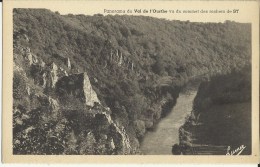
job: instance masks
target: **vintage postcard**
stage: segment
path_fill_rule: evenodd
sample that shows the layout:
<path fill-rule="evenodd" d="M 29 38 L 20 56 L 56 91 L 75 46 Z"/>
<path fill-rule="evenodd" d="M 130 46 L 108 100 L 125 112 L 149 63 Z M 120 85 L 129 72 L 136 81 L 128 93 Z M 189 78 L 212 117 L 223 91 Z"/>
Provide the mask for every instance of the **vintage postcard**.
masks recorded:
<path fill-rule="evenodd" d="M 259 1 L 81 1 L 49 0 L 45 1 L 31 0 L 10 0 L 3 3 L 3 137 L 3 163 L 14 163 L 257 163 L 259 158 Z"/>

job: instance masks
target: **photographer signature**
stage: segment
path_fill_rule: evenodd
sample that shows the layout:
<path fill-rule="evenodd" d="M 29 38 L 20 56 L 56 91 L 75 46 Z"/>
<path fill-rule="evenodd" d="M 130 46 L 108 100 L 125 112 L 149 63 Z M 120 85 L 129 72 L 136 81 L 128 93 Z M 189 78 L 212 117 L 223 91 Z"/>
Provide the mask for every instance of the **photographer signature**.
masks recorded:
<path fill-rule="evenodd" d="M 228 146 L 226 155 L 240 155 L 246 147 L 247 146 L 242 145 L 236 149 L 231 151 L 231 148 L 232 147 Z"/>

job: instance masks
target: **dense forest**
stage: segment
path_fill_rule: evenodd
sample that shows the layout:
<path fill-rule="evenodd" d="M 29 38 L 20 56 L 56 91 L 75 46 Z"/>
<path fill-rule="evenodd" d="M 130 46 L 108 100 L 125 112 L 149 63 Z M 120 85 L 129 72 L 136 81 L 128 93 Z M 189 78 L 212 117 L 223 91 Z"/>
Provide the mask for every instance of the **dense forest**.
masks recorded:
<path fill-rule="evenodd" d="M 153 127 L 174 105 L 182 86 L 189 81 L 219 74 L 228 74 L 234 71 L 239 71 L 245 66 L 250 64 L 251 58 L 251 25 L 229 21 L 222 23 L 195 23 L 187 21 L 168 20 L 142 16 L 112 15 L 105 16 L 98 14 L 91 16 L 69 14 L 64 16 L 46 9 L 13 9 L 13 35 L 14 65 L 13 96 L 14 100 L 13 109 L 13 141 L 15 154 L 140 154 L 139 143 L 146 131 Z M 89 105 L 85 102 L 88 92 L 93 100 Z"/>

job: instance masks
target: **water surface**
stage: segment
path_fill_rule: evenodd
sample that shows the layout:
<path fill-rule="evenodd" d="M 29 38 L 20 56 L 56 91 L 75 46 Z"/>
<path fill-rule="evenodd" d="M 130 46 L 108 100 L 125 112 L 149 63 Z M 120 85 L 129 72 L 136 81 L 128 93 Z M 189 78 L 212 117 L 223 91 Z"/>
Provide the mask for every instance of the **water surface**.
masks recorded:
<path fill-rule="evenodd" d="M 185 120 L 185 117 L 191 112 L 194 98 L 195 98 L 197 91 L 192 90 L 194 91 L 184 92 L 186 93 L 180 93 L 179 97 L 175 106 L 169 114 L 164 118 L 160 120 L 154 131 L 149 131 L 146 133 L 144 138 L 141 144 L 141 149 L 144 154 L 153 155 L 172 154 L 171 151 L 172 145 L 179 143 L 179 137 L 178 133 L 179 127 L 183 125 Z"/>

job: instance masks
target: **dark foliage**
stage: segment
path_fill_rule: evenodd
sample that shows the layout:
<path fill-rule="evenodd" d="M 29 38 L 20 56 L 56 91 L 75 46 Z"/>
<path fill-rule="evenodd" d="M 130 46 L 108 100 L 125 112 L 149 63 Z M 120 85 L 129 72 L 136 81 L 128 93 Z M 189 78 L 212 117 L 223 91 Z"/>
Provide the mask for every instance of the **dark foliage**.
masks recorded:
<path fill-rule="evenodd" d="M 190 133 L 179 133 L 182 138 L 181 143 L 191 143 L 199 145 L 220 146 L 225 147 L 224 154 L 228 145 L 234 150 L 244 144 L 246 148 L 242 153 L 242 155 L 247 155 L 251 154 L 251 111 L 251 67 L 249 66 L 244 68 L 240 72 L 236 71 L 233 71 L 229 74 L 223 75 L 219 75 L 211 77 L 210 81 L 202 82 L 194 101 L 192 115 L 188 117 L 184 126 L 183 131 L 187 131 Z M 189 141 L 185 138 L 193 136 L 193 141 Z M 210 148 L 207 148 L 210 154 Z"/>

